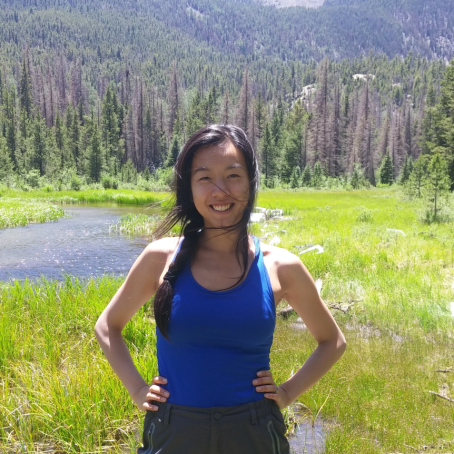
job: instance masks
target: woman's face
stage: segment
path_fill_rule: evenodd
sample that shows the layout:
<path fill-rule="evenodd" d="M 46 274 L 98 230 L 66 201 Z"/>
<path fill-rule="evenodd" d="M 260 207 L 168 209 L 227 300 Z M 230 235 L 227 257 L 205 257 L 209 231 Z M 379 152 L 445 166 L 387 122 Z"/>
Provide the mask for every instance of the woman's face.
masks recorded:
<path fill-rule="evenodd" d="M 195 206 L 204 219 L 204 227 L 226 227 L 231 226 L 239 222 L 247 205 L 249 193 L 249 178 L 245 160 L 242 153 L 230 142 L 220 145 L 214 145 L 196 151 L 193 158 L 191 173 L 191 183 L 192 195 Z"/>

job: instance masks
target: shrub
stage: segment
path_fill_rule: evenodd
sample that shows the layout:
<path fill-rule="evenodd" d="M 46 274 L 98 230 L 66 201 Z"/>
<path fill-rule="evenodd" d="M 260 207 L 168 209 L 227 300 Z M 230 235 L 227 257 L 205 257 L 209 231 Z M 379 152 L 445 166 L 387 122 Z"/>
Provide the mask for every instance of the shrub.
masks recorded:
<path fill-rule="evenodd" d="M 77 174 L 73 174 L 70 181 L 70 186 L 72 190 L 79 191 L 81 187 L 82 183 L 81 179 L 80 178 Z"/>

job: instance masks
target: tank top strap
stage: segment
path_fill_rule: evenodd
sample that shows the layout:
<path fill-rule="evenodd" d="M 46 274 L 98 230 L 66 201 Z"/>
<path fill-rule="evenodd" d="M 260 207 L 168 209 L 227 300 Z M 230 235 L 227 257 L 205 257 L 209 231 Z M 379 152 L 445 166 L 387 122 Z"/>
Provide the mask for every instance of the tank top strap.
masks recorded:
<path fill-rule="evenodd" d="M 258 238 L 259 237 L 253 236 L 254 243 L 255 249 L 254 257 L 257 258 L 261 252 L 260 246 L 260 242 Z"/>

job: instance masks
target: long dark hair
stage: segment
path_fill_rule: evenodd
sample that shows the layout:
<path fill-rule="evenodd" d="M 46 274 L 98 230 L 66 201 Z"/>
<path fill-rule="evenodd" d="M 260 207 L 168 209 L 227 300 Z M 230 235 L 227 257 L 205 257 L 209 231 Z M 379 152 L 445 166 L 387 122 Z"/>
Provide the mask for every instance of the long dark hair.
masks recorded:
<path fill-rule="evenodd" d="M 249 180 L 249 190 L 247 204 L 240 222 L 228 227 L 222 227 L 222 230 L 239 232 L 236 248 L 237 258 L 243 272 L 233 287 L 243 280 L 247 271 L 249 246 L 248 237 L 248 225 L 255 202 L 258 186 L 259 175 L 256 155 L 244 131 L 236 126 L 228 125 L 207 125 L 193 134 L 181 149 L 174 167 L 174 185 L 173 189 L 175 202 L 173 207 L 154 232 L 154 238 L 163 238 L 175 225 L 180 224 L 180 236 L 185 235 L 178 253 L 169 267 L 162 283 L 158 289 L 154 301 L 154 312 L 156 323 L 162 335 L 168 339 L 168 326 L 172 308 L 173 288 L 179 273 L 187 263 L 191 263 L 195 257 L 198 246 L 199 235 L 204 226 L 204 219 L 197 210 L 192 200 L 191 179 L 191 168 L 194 155 L 196 151 L 202 148 L 215 145 L 222 146 L 231 142 L 243 155 L 246 163 Z"/>

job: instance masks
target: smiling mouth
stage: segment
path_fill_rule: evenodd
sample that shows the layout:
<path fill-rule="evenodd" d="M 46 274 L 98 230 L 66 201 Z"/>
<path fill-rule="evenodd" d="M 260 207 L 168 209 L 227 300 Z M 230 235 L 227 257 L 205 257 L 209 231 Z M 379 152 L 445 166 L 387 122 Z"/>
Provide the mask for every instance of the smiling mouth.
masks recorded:
<path fill-rule="evenodd" d="M 223 212 L 228 211 L 232 208 L 234 204 L 232 203 L 233 204 L 217 205 L 210 205 L 210 206 L 214 211 L 219 212 Z"/>

